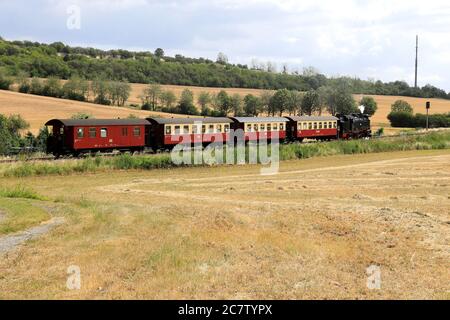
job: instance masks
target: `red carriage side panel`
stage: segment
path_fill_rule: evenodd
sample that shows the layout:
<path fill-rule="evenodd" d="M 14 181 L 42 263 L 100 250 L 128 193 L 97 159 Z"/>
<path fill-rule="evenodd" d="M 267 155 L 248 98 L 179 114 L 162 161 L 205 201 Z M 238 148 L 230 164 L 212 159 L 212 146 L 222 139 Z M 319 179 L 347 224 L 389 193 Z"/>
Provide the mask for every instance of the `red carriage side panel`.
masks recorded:
<path fill-rule="evenodd" d="M 149 125 L 148 120 L 136 119 L 83 119 L 79 120 L 73 119 L 55 119 L 47 122 L 45 126 L 52 126 L 52 136 L 49 140 L 47 150 L 55 154 L 63 154 L 117 149 L 124 150 L 140 150 L 144 148 L 146 144 L 146 129 Z"/>

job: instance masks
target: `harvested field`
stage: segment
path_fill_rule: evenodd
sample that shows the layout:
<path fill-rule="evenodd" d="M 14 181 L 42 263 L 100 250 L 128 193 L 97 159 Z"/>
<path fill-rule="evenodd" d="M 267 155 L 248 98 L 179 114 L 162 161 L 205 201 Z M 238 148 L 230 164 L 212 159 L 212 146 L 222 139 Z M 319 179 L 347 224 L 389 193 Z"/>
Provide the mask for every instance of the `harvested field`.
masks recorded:
<path fill-rule="evenodd" d="M 98 118 L 106 118 L 127 117 L 130 113 L 139 117 L 152 116 L 175 117 L 181 117 L 184 115 L 177 115 L 158 112 L 154 112 L 138 110 L 131 108 L 124 108 L 105 106 L 68 100 L 22 94 L 14 92 L 0 90 L 0 114 L 21 114 L 31 125 L 31 132 L 37 133 L 40 127 L 50 118 L 58 118 L 69 117 L 74 114 L 80 112 L 88 113 Z M 432 104 L 431 113 L 445 113 L 450 112 L 450 100 L 434 99 L 415 98 L 392 96 L 379 96 L 373 95 L 378 104 L 378 112 L 371 118 L 375 129 L 382 127 L 389 127 L 389 122 L 386 116 L 389 114 L 391 106 L 395 101 L 400 99 L 408 101 L 413 107 L 415 112 L 425 113 L 425 102 L 429 100 Z M 163 89 L 173 91 L 178 98 L 185 88 L 192 90 L 196 98 L 200 92 L 204 91 L 217 94 L 220 90 L 224 90 L 231 94 L 239 93 L 242 97 L 248 94 L 260 95 L 263 90 L 255 89 L 225 88 L 211 88 L 193 87 L 169 85 L 162 85 Z M 132 91 L 127 104 L 141 104 L 140 96 L 148 84 L 131 84 Z M 388 128 L 385 132 L 388 134 L 396 134 L 400 130 Z M 361 95 L 355 95 L 355 99 L 360 100 Z"/>
<path fill-rule="evenodd" d="M 174 115 L 170 114 L 146 111 L 120 107 L 106 106 L 90 103 L 32 95 L 28 94 L 23 94 L 11 91 L 0 90 L 0 114 L 10 115 L 11 114 L 20 114 L 26 121 L 30 123 L 30 131 L 35 134 L 39 133 L 39 129 L 50 119 L 57 118 L 69 118 L 73 115 L 80 112 L 90 114 L 97 118 L 126 118 L 131 114 L 143 118 L 147 116 L 151 116 L 176 117 L 181 115 Z"/>
<path fill-rule="evenodd" d="M 120 171 L 62 177 L 56 176 L 18 178 L 1 178 L 3 186 L 12 187 L 19 182 L 32 188 L 51 202 L 55 202 L 63 209 L 54 213 L 56 217 L 65 217 L 65 223 L 53 231 L 6 254 L 0 261 L 0 298 L 85 298 L 89 299 L 156 298 L 304 299 L 308 298 L 411 299 L 449 298 L 450 218 L 450 150 L 435 150 L 341 156 L 282 162 L 280 174 L 272 176 L 259 175 L 259 166 L 206 167 L 148 171 Z M 81 290 L 66 289 L 67 267 L 78 265 L 81 271 Z M 368 290 L 366 269 L 372 265 L 381 267 L 381 290 Z"/>

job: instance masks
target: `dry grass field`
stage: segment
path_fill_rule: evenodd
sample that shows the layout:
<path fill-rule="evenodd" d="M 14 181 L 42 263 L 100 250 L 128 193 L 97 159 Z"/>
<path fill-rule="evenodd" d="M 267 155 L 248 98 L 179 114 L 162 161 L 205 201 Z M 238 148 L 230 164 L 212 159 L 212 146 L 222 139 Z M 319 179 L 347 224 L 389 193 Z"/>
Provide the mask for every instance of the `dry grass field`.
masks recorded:
<path fill-rule="evenodd" d="M 387 116 L 391 110 L 391 106 L 395 101 L 400 100 L 404 100 L 411 104 L 413 108 L 415 113 L 420 113 L 425 114 L 426 110 L 425 106 L 427 101 L 430 101 L 432 105 L 430 112 L 431 114 L 438 113 L 450 113 L 450 100 L 438 99 L 413 98 L 409 97 L 389 96 L 380 96 L 374 95 L 373 97 L 378 104 L 378 109 L 376 113 L 372 118 L 372 120 L 375 125 L 379 125 L 381 124 L 385 125 L 389 123 Z M 355 95 L 355 98 L 358 102 L 362 97 L 362 95 Z"/>
<path fill-rule="evenodd" d="M 91 114 L 98 118 L 104 118 L 127 117 L 130 113 L 140 117 L 149 116 L 180 117 L 180 115 L 167 114 L 163 113 L 143 111 L 129 108 L 123 108 L 104 106 L 88 103 L 30 95 L 26 95 L 14 92 L 0 90 L 0 114 L 21 114 L 31 125 L 31 132 L 37 133 L 40 127 L 50 118 L 60 118 L 69 117 L 78 112 L 83 112 Z M 389 114 L 391 106 L 395 101 L 400 99 L 408 101 L 413 107 L 415 112 L 425 113 L 425 102 L 429 100 L 432 102 L 432 106 L 431 113 L 445 113 L 450 112 L 450 100 L 414 98 L 391 96 L 373 96 L 378 104 L 378 111 L 372 118 L 375 131 L 378 127 L 389 127 L 389 122 L 386 116 Z M 217 93 L 221 90 L 226 90 L 229 94 L 233 94 L 237 93 L 243 96 L 250 93 L 258 96 L 263 90 L 254 89 L 210 88 L 164 85 L 162 89 L 171 90 L 179 97 L 184 89 L 188 88 L 194 92 L 196 98 L 201 91 L 213 93 Z M 131 84 L 132 91 L 127 104 L 141 104 L 140 96 L 147 85 L 143 84 Z M 397 133 L 400 129 L 388 128 L 384 133 Z M 360 100 L 362 95 L 355 95 L 355 99 Z"/>
<path fill-rule="evenodd" d="M 9 91 L 0 90 L 0 114 L 20 114 L 26 121 L 30 123 L 30 131 L 35 134 L 38 133 L 39 129 L 49 120 L 55 118 L 69 118 L 73 115 L 80 112 L 90 114 L 97 118 L 126 118 L 131 114 L 143 118 L 150 115 L 153 116 L 174 117 L 181 116 L 171 114 L 154 112 L 109 106 L 104 106 L 91 103 L 80 102 L 71 100 L 53 98 L 20 93 Z"/>
<path fill-rule="evenodd" d="M 280 174 L 272 176 L 260 176 L 258 166 L 209 167 L 146 171 L 119 171 L 59 177 L 0 178 L 2 186 L 11 187 L 21 184 L 32 188 L 47 200 L 29 200 L 32 205 L 44 208 L 55 218 L 64 218 L 64 223 L 43 236 L 23 244 L 0 258 L 0 298 L 83 298 L 87 299 L 156 298 L 297 299 L 347 298 L 368 299 L 417 299 L 450 298 L 449 271 L 450 245 L 450 150 L 438 150 L 341 156 L 282 162 Z M 70 265 L 78 265 L 81 271 L 81 290 L 66 289 L 67 269 Z M 381 268 L 381 290 L 368 290 L 366 268 L 374 264 Z"/>

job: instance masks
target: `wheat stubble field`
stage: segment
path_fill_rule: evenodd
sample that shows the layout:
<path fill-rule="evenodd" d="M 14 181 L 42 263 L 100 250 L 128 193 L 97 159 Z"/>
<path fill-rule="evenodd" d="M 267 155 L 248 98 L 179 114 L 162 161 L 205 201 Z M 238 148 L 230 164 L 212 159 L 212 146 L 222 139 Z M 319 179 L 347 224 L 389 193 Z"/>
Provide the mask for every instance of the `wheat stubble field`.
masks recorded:
<path fill-rule="evenodd" d="M 0 114 L 21 114 L 30 124 L 30 132 L 36 134 L 46 121 L 52 118 L 69 118 L 76 113 L 81 112 L 90 114 L 97 118 L 115 118 L 119 117 L 123 118 L 132 114 L 139 117 L 151 116 L 174 117 L 182 117 L 182 115 L 171 114 L 138 110 L 130 108 L 122 108 L 109 106 L 105 106 L 94 104 L 25 94 L 9 91 L 0 90 Z M 415 112 L 421 113 L 425 113 L 425 104 L 429 99 L 432 103 L 431 113 L 445 113 L 450 112 L 450 100 L 414 98 L 407 97 L 385 96 L 373 96 L 378 104 L 378 112 L 371 118 L 375 129 L 382 127 L 389 127 L 389 122 L 386 116 L 389 114 L 391 106 L 395 101 L 400 99 L 408 101 L 413 107 Z M 180 86 L 168 85 L 162 87 L 166 90 L 171 90 L 179 97 L 182 91 L 187 88 L 193 91 L 196 98 L 201 91 L 216 93 L 223 89 L 230 94 L 239 94 L 243 97 L 247 94 L 259 95 L 262 91 L 257 89 L 215 88 L 190 87 Z M 128 104 L 141 104 L 140 96 L 147 85 L 143 84 L 131 84 L 132 89 Z M 399 131 L 394 128 L 389 128 L 386 133 Z M 357 101 L 361 100 L 362 95 L 354 95 Z"/>
<path fill-rule="evenodd" d="M 64 218 L 64 223 L 40 238 L 26 242 L 0 257 L 0 298 L 85 298 L 89 299 L 148 298 L 302 299 L 371 298 L 404 298 L 413 299 L 450 298 L 449 274 L 450 242 L 450 150 L 438 150 L 342 156 L 282 162 L 280 174 L 272 176 L 260 176 L 258 166 L 209 167 L 146 171 L 119 171 L 83 175 L 18 178 L 1 178 L 4 186 L 27 185 L 47 199 L 31 203 L 48 210 L 53 218 Z M 81 268 L 81 290 L 66 289 L 67 267 L 75 264 Z M 381 290 L 368 290 L 366 268 L 374 264 L 381 268 Z"/>

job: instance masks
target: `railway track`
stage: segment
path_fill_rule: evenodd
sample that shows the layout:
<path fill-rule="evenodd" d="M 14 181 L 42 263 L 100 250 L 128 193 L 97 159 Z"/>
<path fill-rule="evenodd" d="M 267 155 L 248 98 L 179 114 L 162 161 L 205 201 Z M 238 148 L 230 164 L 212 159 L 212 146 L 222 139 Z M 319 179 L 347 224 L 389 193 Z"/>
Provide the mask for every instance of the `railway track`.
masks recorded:
<path fill-rule="evenodd" d="M 76 160 L 81 160 L 89 157 L 89 154 L 85 154 L 87 155 L 76 158 L 74 157 L 64 157 L 56 159 L 52 156 L 35 157 L 31 157 L 22 159 L 0 159 L 0 164 L 6 163 L 29 162 L 38 162 L 53 161 Z M 419 136 L 427 134 L 431 132 L 418 132 L 420 133 L 401 134 L 386 136 L 374 137 L 370 138 L 374 140 L 379 139 L 386 139 L 402 137 L 415 136 Z M 94 156 L 107 157 L 113 157 L 118 156 L 124 153 L 103 153 L 101 154 L 99 153 Z M 149 156 L 166 152 L 154 153 L 145 152 L 143 153 L 138 153 L 141 155 L 149 155 Z M 318 143 L 322 142 L 316 141 L 307 141 L 303 144 Z"/>

